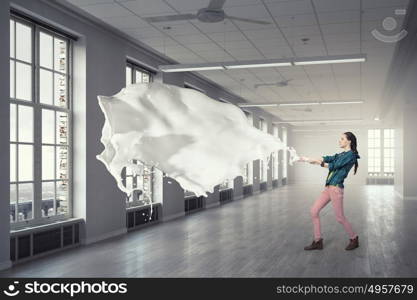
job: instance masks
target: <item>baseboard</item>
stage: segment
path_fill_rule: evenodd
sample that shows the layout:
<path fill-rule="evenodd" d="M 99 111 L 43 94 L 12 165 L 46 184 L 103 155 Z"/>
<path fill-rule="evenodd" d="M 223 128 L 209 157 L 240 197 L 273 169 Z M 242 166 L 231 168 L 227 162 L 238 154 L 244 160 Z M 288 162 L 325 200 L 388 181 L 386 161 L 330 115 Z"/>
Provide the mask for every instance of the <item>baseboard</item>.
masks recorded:
<path fill-rule="evenodd" d="M 210 208 L 220 206 L 220 201 L 215 201 L 217 202 L 212 202 L 207 204 L 206 202 L 205 208 Z"/>
<path fill-rule="evenodd" d="M 396 190 L 394 190 L 396 195 L 403 200 L 412 200 L 417 201 L 417 196 L 404 196 L 403 194 Z"/>
<path fill-rule="evenodd" d="M 233 200 L 240 200 L 244 198 L 244 196 L 243 195 L 239 195 L 239 196 L 234 197 L 236 196 L 234 196 Z"/>
<path fill-rule="evenodd" d="M 185 216 L 185 212 L 181 212 L 179 213 L 166 216 L 163 215 L 162 218 L 162 222 L 165 222 L 175 219 Z"/>
<path fill-rule="evenodd" d="M 403 199 L 403 194 L 398 191 L 394 189 L 395 194 L 400 198 Z"/>
<path fill-rule="evenodd" d="M 0 262 L 0 270 L 3 270 L 11 268 L 12 264 L 11 260 L 5 260 L 7 261 Z"/>
<path fill-rule="evenodd" d="M 87 245 L 101 241 L 127 233 L 127 228 L 125 227 L 111 232 L 96 236 L 90 238 L 86 238 L 81 241 L 83 243 L 81 244 Z"/>

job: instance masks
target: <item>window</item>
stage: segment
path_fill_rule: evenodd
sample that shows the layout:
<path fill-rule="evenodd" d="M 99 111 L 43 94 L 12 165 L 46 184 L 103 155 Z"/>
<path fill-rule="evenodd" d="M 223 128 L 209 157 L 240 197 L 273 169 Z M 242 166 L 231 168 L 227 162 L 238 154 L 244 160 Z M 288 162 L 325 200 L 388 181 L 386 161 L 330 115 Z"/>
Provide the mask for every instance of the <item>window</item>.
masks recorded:
<path fill-rule="evenodd" d="M 126 203 L 127 207 L 143 206 L 154 202 L 153 192 L 154 168 L 138 160 L 131 160 L 135 167 L 127 167 L 122 170 L 122 175 L 123 183 L 127 188 L 135 190 L 130 197 L 126 197 Z M 152 82 L 153 77 L 152 76 L 153 73 L 129 62 L 126 64 L 126 85 L 137 83 L 145 83 Z M 141 172 L 135 172 L 134 168 Z"/>
<path fill-rule="evenodd" d="M 234 187 L 234 180 L 227 179 L 222 183 L 220 184 L 219 188 L 220 190 L 229 189 Z M 229 103 L 229 102 L 221 98 L 220 98 L 217 100 L 223 103 Z"/>
<path fill-rule="evenodd" d="M 192 89 L 200 92 L 205 94 L 206 92 L 203 90 L 195 86 L 188 83 L 184 83 L 184 88 Z M 189 197 L 197 195 L 194 192 L 184 189 L 184 193 L 185 197 Z M 220 189 L 222 189 L 222 185 L 223 185 L 227 186 L 224 188 L 227 188 L 228 182 L 226 181 L 221 184 L 220 185 Z"/>
<path fill-rule="evenodd" d="M 277 179 L 279 178 L 278 165 L 278 151 L 276 151 L 272 153 L 272 177 L 273 179 Z M 277 125 L 273 125 L 273 136 L 277 138 L 279 138 L 279 132 L 278 127 Z"/>
<path fill-rule="evenodd" d="M 383 161 L 383 168 L 384 176 L 394 176 L 394 129 L 384 129 L 383 134 L 384 138 L 383 153 L 384 160 Z"/>
<path fill-rule="evenodd" d="M 368 129 L 368 176 L 394 176 L 394 129 Z"/>
<path fill-rule="evenodd" d="M 128 62 L 126 66 L 126 85 L 136 83 L 145 83 L 152 82 L 153 77 L 153 73 L 138 66 L 132 63 Z"/>
<path fill-rule="evenodd" d="M 45 223 L 58 219 L 66 218 L 72 216 L 71 205 L 71 160 L 72 147 L 70 131 L 71 127 L 70 79 L 71 41 L 58 33 L 34 23 L 12 15 L 10 22 L 10 220 L 13 229 L 26 224 L 32 225 Z"/>
<path fill-rule="evenodd" d="M 260 182 L 264 182 L 267 181 L 267 162 L 261 159 L 260 160 Z M 267 125 L 265 120 L 261 118 L 259 120 L 259 129 L 264 132 L 267 133 Z"/>
<path fill-rule="evenodd" d="M 220 184 L 219 188 L 220 190 L 227 189 L 233 189 L 234 185 L 234 181 L 229 179 L 227 179 L 222 183 Z"/>
<path fill-rule="evenodd" d="M 250 162 L 246 164 L 244 168 L 243 185 L 248 185 L 252 184 L 252 173 L 253 171 L 252 166 L 252 162 Z M 251 113 L 246 111 L 244 111 L 245 114 L 247 118 L 247 120 L 250 126 L 253 126 L 253 118 Z"/>
<path fill-rule="evenodd" d="M 195 196 L 196 194 L 193 192 L 188 190 L 184 190 L 184 196 L 187 197 Z"/>
<path fill-rule="evenodd" d="M 286 151 L 287 143 L 287 129 L 286 127 L 282 127 L 282 134 L 284 146 L 283 155 L 283 178 L 287 178 L 287 149 Z"/>

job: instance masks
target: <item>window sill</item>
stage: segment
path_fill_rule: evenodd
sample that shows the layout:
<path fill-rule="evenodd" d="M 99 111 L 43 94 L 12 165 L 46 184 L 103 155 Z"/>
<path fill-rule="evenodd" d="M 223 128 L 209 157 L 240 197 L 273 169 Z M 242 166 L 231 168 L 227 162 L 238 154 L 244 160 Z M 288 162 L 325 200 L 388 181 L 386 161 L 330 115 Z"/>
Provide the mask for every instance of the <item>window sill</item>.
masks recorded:
<path fill-rule="evenodd" d="M 162 205 L 162 203 L 160 202 L 155 202 L 155 203 L 143 205 L 133 206 L 126 207 L 126 211 L 131 211 L 135 210 L 140 209 L 151 207 L 151 204 L 153 208 L 154 207 L 158 205 Z"/>

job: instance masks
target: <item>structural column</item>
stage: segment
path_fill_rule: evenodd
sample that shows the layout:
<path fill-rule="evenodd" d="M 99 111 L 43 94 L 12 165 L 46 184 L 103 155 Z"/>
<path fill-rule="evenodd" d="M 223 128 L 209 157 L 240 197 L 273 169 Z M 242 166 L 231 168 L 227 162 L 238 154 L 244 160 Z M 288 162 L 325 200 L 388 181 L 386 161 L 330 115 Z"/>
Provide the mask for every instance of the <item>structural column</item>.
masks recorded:
<path fill-rule="evenodd" d="M 9 144 L 10 136 L 10 109 L 9 96 L 10 98 L 9 83 L 10 78 L 9 69 L 9 21 L 9 1 L 0 1 L 0 29 L 2 34 L 0 36 L 0 64 L 0 164 L 1 168 L 0 177 L 0 270 L 5 269 L 11 266 L 10 255 L 10 219 L 9 215 L 10 209 L 10 172 L 9 168 L 10 156 L 10 148 Z"/>

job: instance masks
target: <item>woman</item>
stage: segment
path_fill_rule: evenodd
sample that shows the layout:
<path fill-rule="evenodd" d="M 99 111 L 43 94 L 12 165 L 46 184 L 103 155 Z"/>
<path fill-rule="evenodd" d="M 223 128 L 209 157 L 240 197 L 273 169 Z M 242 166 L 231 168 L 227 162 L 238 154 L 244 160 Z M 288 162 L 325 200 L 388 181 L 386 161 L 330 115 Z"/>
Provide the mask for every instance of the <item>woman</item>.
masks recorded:
<path fill-rule="evenodd" d="M 333 206 L 337 221 L 343 225 L 350 238 L 349 243 L 345 249 L 352 250 L 359 247 L 358 235 L 353 230 L 351 225 L 344 215 L 343 208 L 343 203 L 344 187 L 343 182 L 352 167 L 355 166 L 354 171 L 355 175 L 359 164 L 357 161 L 360 157 L 357 150 L 357 140 L 354 134 L 350 132 L 345 132 L 341 137 L 339 141 L 339 145 L 344 151 L 337 153 L 333 156 L 323 156 L 319 159 L 313 159 L 306 157 L 301 157 L 300 161 L 308 162 L 311 164 L 317 164 L 330 170 L 326 179 L 325 188 L 312 206 L 310 211 L 314 229 L 314 239 L 311 245 L 304 247 L 305 250 L 323 249 L 323 240 L 321 236 L 319 213 L 322 208 L 331 201 Z"/>

